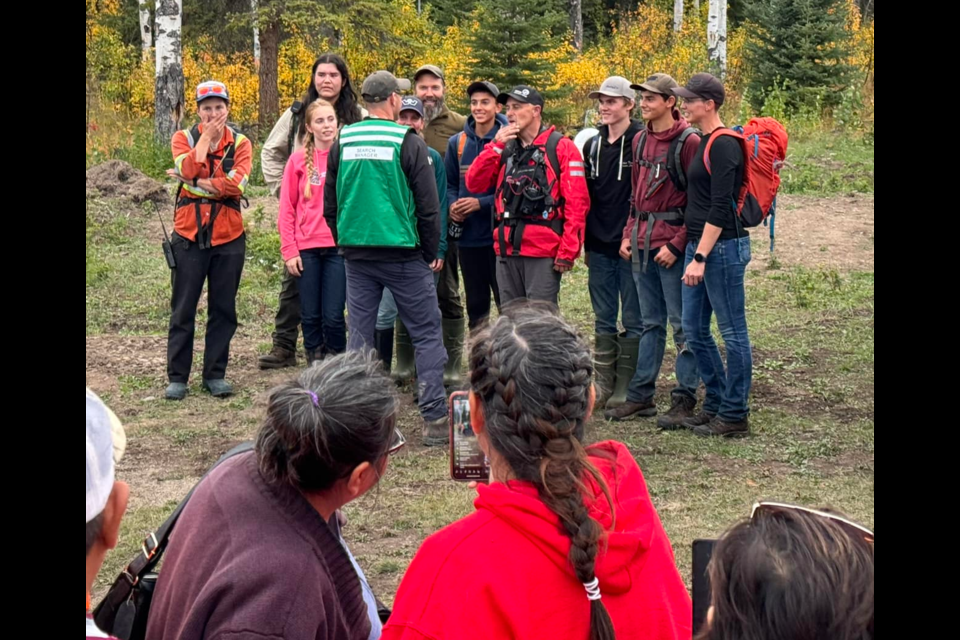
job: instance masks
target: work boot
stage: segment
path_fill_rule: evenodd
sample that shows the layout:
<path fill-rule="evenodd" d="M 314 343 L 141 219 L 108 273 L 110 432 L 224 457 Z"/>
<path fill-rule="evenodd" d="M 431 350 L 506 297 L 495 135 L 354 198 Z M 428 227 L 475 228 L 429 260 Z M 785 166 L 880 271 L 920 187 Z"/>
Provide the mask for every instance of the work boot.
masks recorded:
<path fill-rule="evenodd" d="M 261 370 L 278 369 L 289 367 L 293 367 L 297 365 L 296 351 L 274 345 L 269 353 L 261 355 L 258 360 L 258 365 Z"/>

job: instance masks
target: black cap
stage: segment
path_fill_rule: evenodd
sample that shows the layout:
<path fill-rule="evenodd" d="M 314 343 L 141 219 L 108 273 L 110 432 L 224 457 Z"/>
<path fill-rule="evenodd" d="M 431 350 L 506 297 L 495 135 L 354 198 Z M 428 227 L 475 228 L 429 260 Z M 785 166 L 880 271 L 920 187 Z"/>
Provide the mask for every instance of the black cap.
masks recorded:
<path fill-rule="evenodd" d="M 510 97 L 520 102 L 535 105 L 544 108 L 544 99 L 538 91 L 526 85 L 518 85 L 509 91 L 498 95 L 497 100 L 498 104 L 505 104 Z"/>
<path fill-rule="evenodd" d="M 725 98 L 725 91 L 722 82 L 714 76 L 708 73 L 697 73 L 688 82 L 685 87 L 679 87 L 673 88 L 673 93 L 681 98 L 690 99 L 694 99 L 698 98 L 706 100 L 713 100 L 717 106 L 723 105 Z"/>
<path fill-rule="evenodd" d="M 466 90 L 468 96 L 472 96 L 475 92 L 486 92 L 496 98 L 501 94 L 497 86 L 491 82 L 487 81 L 475 81 Z"/>
<path fill-rule="evenodd" d="M 424 118 L 424 106 L 422 100 L 415 96 L 403 96 L 401 104 L 401 114 L 403 111 L 412 110 Z"/>

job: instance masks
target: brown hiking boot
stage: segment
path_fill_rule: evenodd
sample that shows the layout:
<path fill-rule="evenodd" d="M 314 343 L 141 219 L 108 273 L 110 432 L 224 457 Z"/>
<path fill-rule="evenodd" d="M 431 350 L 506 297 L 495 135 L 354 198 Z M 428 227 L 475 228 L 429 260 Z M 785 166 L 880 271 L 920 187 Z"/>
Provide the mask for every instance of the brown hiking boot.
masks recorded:
<path fill-rule="evenodd" d="M 261 355 L 258 360 L 258 367 L 263 370 L 270 369 L 277 369 L 296 366 L 297 363 L 296 352 L 275 345 L 269 353 Z"/>
<path fill-rule="evenodd" d="M 678 395 L 672 397 L 672 405 L 669 411 L 658 419 L 657 424 L 660 429 L 665 430 L 677 430 L 686 428 L 684 425 L 684 421 L 695 416 L 696 400 L 687 396 Z"/>
<path fill-rule="evenodd" d="M 439 446 L 446 446 L 449 442 L 449 425 L 447 417 L 446 416 L 430 421 L 423 419 L 422 440 L 423 445 L 428 447 Z"/>
<path fill-rule="evenodd" d="M 643 403 L 636 403 L 628 401 L 614 408 L 608 410 L 604 412 L 604 418 L 609 421 L 621 421 L 636 417 L 651 417 L 657 415 L 657 408 L 653 400 Z"/>
<path fill-rule="evenodd" d="M 692 429 L 691 430 L 701 426 L 707 425 L 716 415 L 705 412 L 702 411 L 694 415 L 681 421 L 682 428 Z"/>
<path fill-rule="evenodd" d="M 728 422 L 723 420 L 718 417 L 714 417 L 709 423 L 694 428 L 693 431 L 696 435 L 707 437 L 715 436 L 728 437 L 743 437 L 749 435 L 749 424 L 746 418 L 740 421 L 734 422 Z"/>

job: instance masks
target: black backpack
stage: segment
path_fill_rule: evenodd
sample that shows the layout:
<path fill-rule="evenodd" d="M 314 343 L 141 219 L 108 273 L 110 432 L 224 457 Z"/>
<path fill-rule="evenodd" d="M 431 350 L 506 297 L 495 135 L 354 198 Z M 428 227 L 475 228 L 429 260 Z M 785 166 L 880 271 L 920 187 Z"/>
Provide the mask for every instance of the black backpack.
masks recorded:
<path fill-rule="evenodd" d="M 681 156 L 684 144 L 689 136 L 700 132 L 693 127 L 687 127 L 671 141 L 668 150 L 666 168 L 667 172 L 678 191 L 685 192 L 687 185 L 687 177 L 682 164 Z M 643 160 L 643 153 L 649 130 L 645 128 L 639 132 L 634 155 L 634 162 L 636 166 L 657 167 L 653 163 Z"/>
<path fill-rule="evenodd" d="M 558 180 L 561 174 L 561 168 L 557 150 L 559 143 L 563 138 L 563 135 L 554 130 L 548 137 L 545 147 L 546 156 Z M 509 174 L 510 168 L 510 162 L 513 158 L 516 148 L 516 141 L 514 140 L 507 144 L 501 156 L 500 162 L 500 166 L 507 164 L 507 171 Z"/>

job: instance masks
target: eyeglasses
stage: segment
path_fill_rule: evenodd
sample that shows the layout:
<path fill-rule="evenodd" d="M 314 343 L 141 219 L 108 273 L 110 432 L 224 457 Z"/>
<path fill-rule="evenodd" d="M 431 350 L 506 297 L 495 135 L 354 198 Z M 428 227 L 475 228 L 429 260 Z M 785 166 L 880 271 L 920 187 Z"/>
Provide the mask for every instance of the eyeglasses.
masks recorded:
<path fill-rule="evenodd" d="M 393 438 L 389 447 L 387 450 L 387 455 L 392 455 L 398 452 L 405 446 L 406 442 L 404 435 L 399 429 L 395 429 Z"/>
<path fill-rule="evenodd" d="M 751 521 L 764 514 L 773 515 L 787 511 L 801 512 L 814 515 L 829 520 L 838 524 L 854 537 L 858 537 L 870 544 L 874 544 L 874 532 L 865 527 L 839 515 L 800 506 L 771 502 L 759 502 L 754 504 L 751 514 Z"/>

